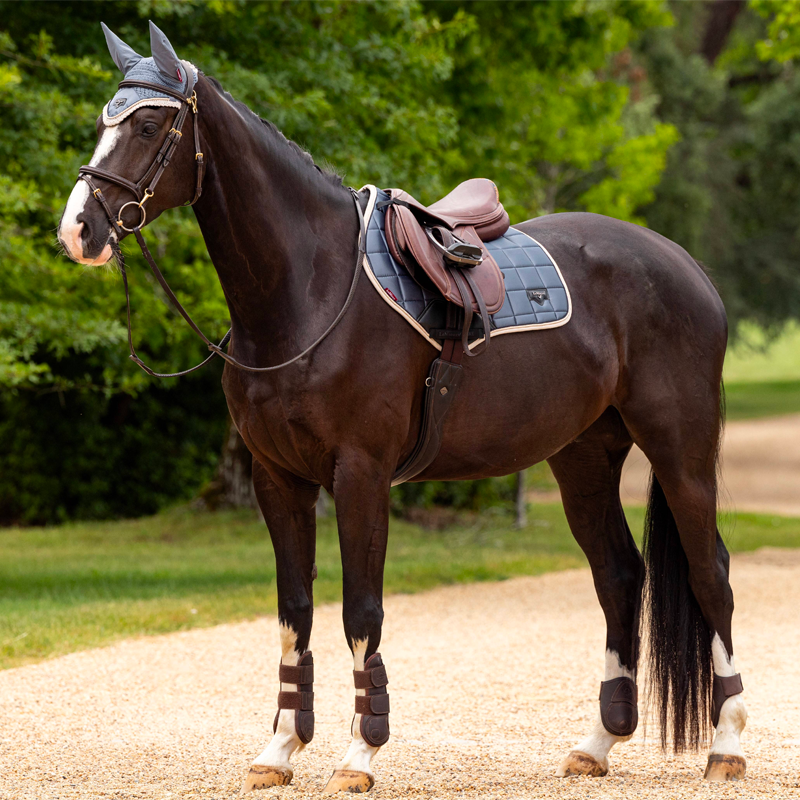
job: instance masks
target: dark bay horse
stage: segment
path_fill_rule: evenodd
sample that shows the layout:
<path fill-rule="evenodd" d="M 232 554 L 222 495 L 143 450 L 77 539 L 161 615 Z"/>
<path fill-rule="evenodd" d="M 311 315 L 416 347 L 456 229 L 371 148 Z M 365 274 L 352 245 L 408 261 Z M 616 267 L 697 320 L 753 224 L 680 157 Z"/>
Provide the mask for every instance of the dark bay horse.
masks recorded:
<path fill-rule="evenodd" d="M 678 245 L 649 230 L 595 214 L 563 212 L 516 225 L 543 244 L 559 264 L 573 297 L 573 318 L 561 328 L 497 337 L 488 353 L 465 363 L 463 384 L 448 417 L 440 454 L 417 480 L 461 480 L 506 475 L 546 459 L 557 478 L 571 529 L 587 557 L 607 624 L 604 682 L 597 725 L 558 767 L 558 775 L 605 775 L 611 746 L 630 738 L 637 721 L 636 683 L 641 608 L 649 623 L 650 673 L 664 737 L 678 750 L 705 742 L 710 720 L 716 727 L 705 777 L 717 780 L 742 778 L 746 767 L 739 739 L 747 718 L 733 656 L 728 555 L 717 529 L 717 459 L 721 428 L 721 377 L 728 328 L 722 302 L 698 263 Z M 389 737 L 386 670 L 378 653 L 383 618 L 382 595 L 392 474 L 414 448 L 420 427 L 422 388 L 434 354 L 430 345 L 384 303 L 362 275 L 347 312 L 336 329 L 311 353 L 281 370 L 258 374 L 226 366 L 222 382 L 231 414 L 253 457 L 254 484 L 276 553 L 281 652 L 279 709 L 273 738 L 253 764 L 245 789 L 284 785 L 293 777 L 289 758 L 313 736 L 311 633 L 315 568 L 315 505 L 321 486 L 335 498 L 343 571 L 343 628 L 354 659 L 356 704 L 351 746 L 326 789 L 364 791 L 374 784 L 370 761 Z M 345 303 L 357 262 L 360 225 L 351 190 L 315 166 L 311 157 L 188 63 L 181 62 L 158 29 L 151 59 L 143 59 L 115 38 L 108 39 L 116 62 L 127 75 L 135 64 L 193 82 L 205 172 L 195 213 L 225 294 L 233 323 L 229 353 L 250 366 L 274 365 L 300 353 L 325 331 Z M 181 113 L 176 104 L 138 101 L 121 121 L 112 117 L 111 102 L 98 122 L 99 141 L 91 165 L 135 182 L 147 172 Z M 106 263 L 121 237 L 84 179 L 77 181 L 62 218 L 58 236 L 71 258 L 83 264 Z M 644 560 L 633 541 L 619 498 L 620 471 L 634 442 L 653 464 Z M 196 196 L 197 161 L 188 127 L 146 208 L 147 222 Z M 129 189 L 95 175 L 93 183 L 114 215 L 133 198 Z"/>

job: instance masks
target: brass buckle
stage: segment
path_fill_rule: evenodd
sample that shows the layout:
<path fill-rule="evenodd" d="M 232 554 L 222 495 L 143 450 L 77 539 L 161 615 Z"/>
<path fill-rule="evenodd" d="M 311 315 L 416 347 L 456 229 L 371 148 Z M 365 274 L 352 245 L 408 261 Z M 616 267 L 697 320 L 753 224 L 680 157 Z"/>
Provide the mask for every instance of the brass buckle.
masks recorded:
<path fill-rule="evenodd" d="M 197 152 L 195 157 L 196 161 L 200 159 L 204 158 L 204 154 L 201 152 Z"/>
<path fill-rule="evenodd" d="M 102 195 L 102 193 L 100 187 L 96 188 L 92 191 L 92 194 L 97 200 L 98 196 Z"/>
<path fill-rule="evenodd" d="M 169 133 L 172 133 L 177 134 L 181 139 L 182 137 L 182 132 L 174 127 L 170 129 Z"/>
<path fill-rule="evenodd" d="M 196 92 L 193 92 L 190 98 L 186 98 L 186 102 L 190 105 L 194 114 L 198 113 L 197 112 L 197 99 Z"/>

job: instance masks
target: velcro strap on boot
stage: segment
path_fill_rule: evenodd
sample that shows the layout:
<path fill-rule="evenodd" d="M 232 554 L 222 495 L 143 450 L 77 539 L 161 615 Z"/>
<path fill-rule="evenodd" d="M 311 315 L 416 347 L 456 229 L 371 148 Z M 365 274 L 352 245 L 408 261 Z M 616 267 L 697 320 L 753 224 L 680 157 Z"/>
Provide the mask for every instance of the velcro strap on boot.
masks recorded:
<path fill-rule="evenodd" d="M 381 664 L 380 666 L 361 671 L 353 670 L 355 689 L 361 689 L 379 688 L 388 685 L 388 679 L 385 666 Z"/>
<path fill-rule="evenodd" d="M 355 701 L 355 710 L 357 714 L 376 715 L 384 715 L 389 713 L 390 709 L 389 693 L 381 693 L 381 694 L 361 696 L 356 696 Z"/>
<path fill-rule="evenodd" d="M 283 709 L 309 711 L 313 711 L 313 692 L 288 692 L 280 691 L 278 697 L 278 708 Z"/>
<path fill-rule="evenodd" d="M 715 728 L 717 727 L 722 707 L 725 701 L 730 697 L 743 692 L 743 686 L 741 677 L 738 673 L 732 676 L 723 677 L 714 673 L 713 679 L 712 700 L 712 722 Z"/>
<path fill-rule="evenodd" d="M 279 668 L 279 679 L 282 683 L 300 685 L 313 684 L 314 678 L 314 669 L 313 664 L 298 666 L 292 666 L 281 664 Z"/>

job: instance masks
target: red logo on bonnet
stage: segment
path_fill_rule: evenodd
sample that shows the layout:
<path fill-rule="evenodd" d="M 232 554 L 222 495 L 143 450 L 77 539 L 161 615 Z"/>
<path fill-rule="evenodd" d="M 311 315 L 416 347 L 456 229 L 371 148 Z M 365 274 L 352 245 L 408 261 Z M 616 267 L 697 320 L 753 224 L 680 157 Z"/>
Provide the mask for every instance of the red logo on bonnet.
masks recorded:
<path fill-rule="evenodd" d="M 395 302 L 399 302 L 397 298 L 394 294 L 389 288 L 385 288 L 385 291 Z"/>

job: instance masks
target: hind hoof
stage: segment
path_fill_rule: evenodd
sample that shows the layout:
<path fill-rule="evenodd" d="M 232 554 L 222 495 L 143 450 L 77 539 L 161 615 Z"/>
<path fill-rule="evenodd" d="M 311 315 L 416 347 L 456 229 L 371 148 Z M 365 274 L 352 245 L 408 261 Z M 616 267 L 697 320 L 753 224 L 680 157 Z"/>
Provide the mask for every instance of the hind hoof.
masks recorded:
<path fill-rule="evenodd" d="M 704 778 L 709 781 L 720 782 L 739 780 L 744 779 L 746 772 L 746 763 L 745 759 L 739 756 L 713 754 L 709 756 Z"/>
<path fill-rule="evenodd" d="M 289 784 L 293 777 L 293 771 L 290 769 L 285 769 L 261 765 L 252 765 L 248 774 L 243 784 L 240 794 L 244 794 L 252 791 L 280 786 L 285 786 Z"/>
<path fill-rule="evenodd" d="M 602 777 L 606 775 L 608 771 L 607 764 L 603 765 L 590 755 L 579 751 L 571 751 L 558 768 L 555 776 L 560 777 L 582 776 L 593 777 Z"/>
<path fill-rule="evenodd" d="M 329 794 L 340 792 L 362 793 L 370 791 L 374 784 L 374 780 L 372 776 L 364 772 L 349 770 L 335 770 L 324 790 L 324 793 Z"/>

